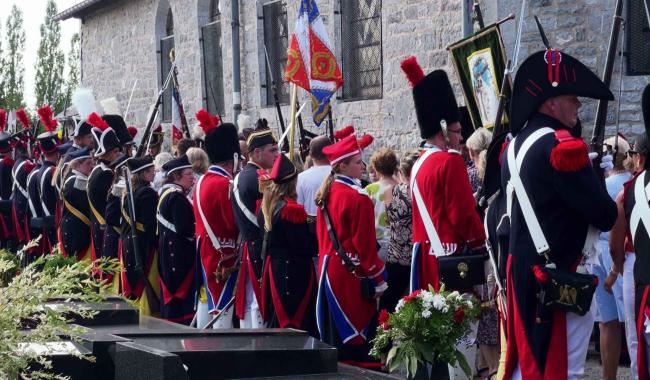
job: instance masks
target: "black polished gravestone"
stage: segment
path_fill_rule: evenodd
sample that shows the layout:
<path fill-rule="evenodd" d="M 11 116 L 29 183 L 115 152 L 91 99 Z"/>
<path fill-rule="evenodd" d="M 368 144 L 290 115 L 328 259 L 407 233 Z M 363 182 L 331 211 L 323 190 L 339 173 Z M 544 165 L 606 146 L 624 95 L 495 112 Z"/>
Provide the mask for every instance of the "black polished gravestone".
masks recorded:
<path fill-rule="evenodd" d="M 44 307 L 55 308 L 61 306 L 71 307 L 86 310 L 92 310 L 96 312 L 92 318 L 82 318 L 81 316 L 73 314 L 68 317 L 72 323 L 85 326 L 122 325 L 137 325 L 139 322 L 139 312 L 125 300 L 121 297 L 109 296 L 99 303 L 94 303 L 78 302 L 62 298 L 54 298 L 44 303 Z"/>

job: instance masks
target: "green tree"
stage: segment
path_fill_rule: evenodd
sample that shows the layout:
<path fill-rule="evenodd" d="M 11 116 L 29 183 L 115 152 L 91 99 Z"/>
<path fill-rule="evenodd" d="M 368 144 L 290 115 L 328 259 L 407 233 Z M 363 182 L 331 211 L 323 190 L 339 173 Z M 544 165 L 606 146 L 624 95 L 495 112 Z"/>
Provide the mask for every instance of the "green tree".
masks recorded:
<path fill-rule="evenodd" d="M 72 36 L 71 41 L 70 50 L 67 57 L 68 67 L 66 87 L 65 104 L 70 104 L 72 95 L 79 85 L 80 70 L 80 37 L 78 33 L 76 33 Z"/>
<path fill-rule="evenodd" d="M 25 32 L 23 20 L 23 12 L 14 4 L 6 21 L 6 55 L 4 56 L 3 67 L 4 77 L 2 83 L 4 90 L 4 107 L 8 109 L 15 109 L 24 107 L 24 74 L 23 53 L 25 46 Z"/>
<path fill-rule="evenodd" d="M 36 108 L 44 104 L 50 104 L 56 113 L 61 111 L 65 102 L 64 81 L 63 74 L 65 62 L 64 54 L 60 47 L 61 34 L 59 22 L 53 19 L 58 12 L 55 0 L 48 0 L 46 7 L 46 13 L 44 22 L 40 27 L 40 32 L 41 38 L 37 54 L 35 86 Z"/>
<path fill-rule="evenodd" d="M 5 70 L 0 70 L 0 108 L 5 108 L 4 83 L 4 75 L 3 71 Z M 4 63 L 4 56 L 2 46 L 2 41 L 0 38 L 0 68 L 4 68 L 5 64 Z M 1 31 L 1 21 L 0 23 L 0 33 Z M 0 36 L 1 38 L 1 33 Z"/>

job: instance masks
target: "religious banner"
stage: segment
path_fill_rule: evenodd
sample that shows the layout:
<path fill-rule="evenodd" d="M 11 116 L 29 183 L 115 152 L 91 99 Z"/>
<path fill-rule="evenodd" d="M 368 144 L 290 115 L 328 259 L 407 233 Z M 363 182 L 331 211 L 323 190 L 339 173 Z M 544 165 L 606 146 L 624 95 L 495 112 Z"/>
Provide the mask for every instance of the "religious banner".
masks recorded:
<path fill-rule="evenodd" d="M 465 101 L 475 128 L 483 127 L 492 128 L 495 124 L 500 94 L 500 87 L 503 80 L 506 63 L 506 55 L 498 25 L 493 25 L 485 28 L 475 34 L 453 44 L 448 47 L 452 57 L 452 61 L 461 84 Z M 510 83 L 508 83 L 506 92 L 510 93 Z M 504 124 L 507 123 L 507 112 L 505 112 Z"/>
<path fill-rule="evenodd" d="M 301 0 L 295 28 L 290 40 L 287 63 L 285 71 L 285 80 L 292 82 L 310 93 L 314 123 L 319 126 L 328 114 L 330 107 L 330 99 L 343 84 L 342 74 L 336 61 L 330 41 L 315 0 Z"/>

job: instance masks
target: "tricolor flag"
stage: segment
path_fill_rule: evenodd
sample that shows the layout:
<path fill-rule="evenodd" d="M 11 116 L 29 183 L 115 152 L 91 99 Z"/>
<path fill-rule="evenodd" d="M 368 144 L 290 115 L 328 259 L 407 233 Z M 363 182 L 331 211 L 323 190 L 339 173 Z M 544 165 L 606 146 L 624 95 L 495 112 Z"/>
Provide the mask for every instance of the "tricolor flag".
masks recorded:
<path fill-rule="evenodd" d="M 326 116 L 330 107 L 330 99 L 343 84 L 343 79 L 337 63 L 324 25 L 316 4 L 315 0 L 301 0 L 301 3 L 294 32 L 291 37 L 288 52 L 288 58 L 285 73 L 285 80 L 292 82 L 306 90 L 311 94 L 313 117 L 315 123 L 318 127 Z"/>
<path fill-rule="evenodd" d="M 172 144 L 176 146 L 176 143 L 184 137 L 181 131 L 182 125 L 182 120 L 181 116 L 182 110 L 179 108 L 182 107 L 180 100 L 180 96 L 178 91 L 176 87 L 172 86 L 172 123 Z"/>

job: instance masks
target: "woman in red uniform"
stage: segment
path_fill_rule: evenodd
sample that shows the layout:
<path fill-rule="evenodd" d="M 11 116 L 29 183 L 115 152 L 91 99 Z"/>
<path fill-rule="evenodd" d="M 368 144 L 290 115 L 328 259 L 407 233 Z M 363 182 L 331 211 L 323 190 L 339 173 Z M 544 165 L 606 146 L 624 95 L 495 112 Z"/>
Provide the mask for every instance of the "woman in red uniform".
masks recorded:
<path fill-rule="evenodd" d="M 263 289 L 265 296 L 265 302 L 269 312 L 269 327 L 292 328 L 306 330 L 313 336 L 317 336 L 314 311 L 316 280 L 313 258 L 316 254 L 316 246 L 309 237 L 306 213 L 304 207 L 296 202 L 296 183 L 298 172 L 291 160 L 281 153 L 277 158 L 270 175 L 270 184 L 265 188 L 260 212 L 258 216 L 258 223 L 262 227 L 262 258 L 266 257 L 264 274 Z"/>
<path fill-rule="evenodd" d="M 374 209 L 372 201 L 360 186 L 359 178 L 362 174 L 364 165 L 361 157 L 362 149 L 372 141 L 371 136 L 365 136 L 359 142 L 354 135 L 350 135 L 336 143 L 323 149 L 329 160 L 333 170 L 323 183 L 316 200 L 319 207 L 317 218 L 317 234 L 319 245 L 319 285 L 317 303 L 317 322 L 321 340 L 339 348 L 339 360 L 363 362 L 368 360 L 368 343 L 374 334 L 376 325 L 377 301 L 381 295 L 388 287 L 384 277 L 384 262 L 378 257 L 374 223 Z M 349 259 L 347 264 L 339 254 L 328 230 L 327 215 L 331 222 L 331 226 L 342 250 Z"/>

